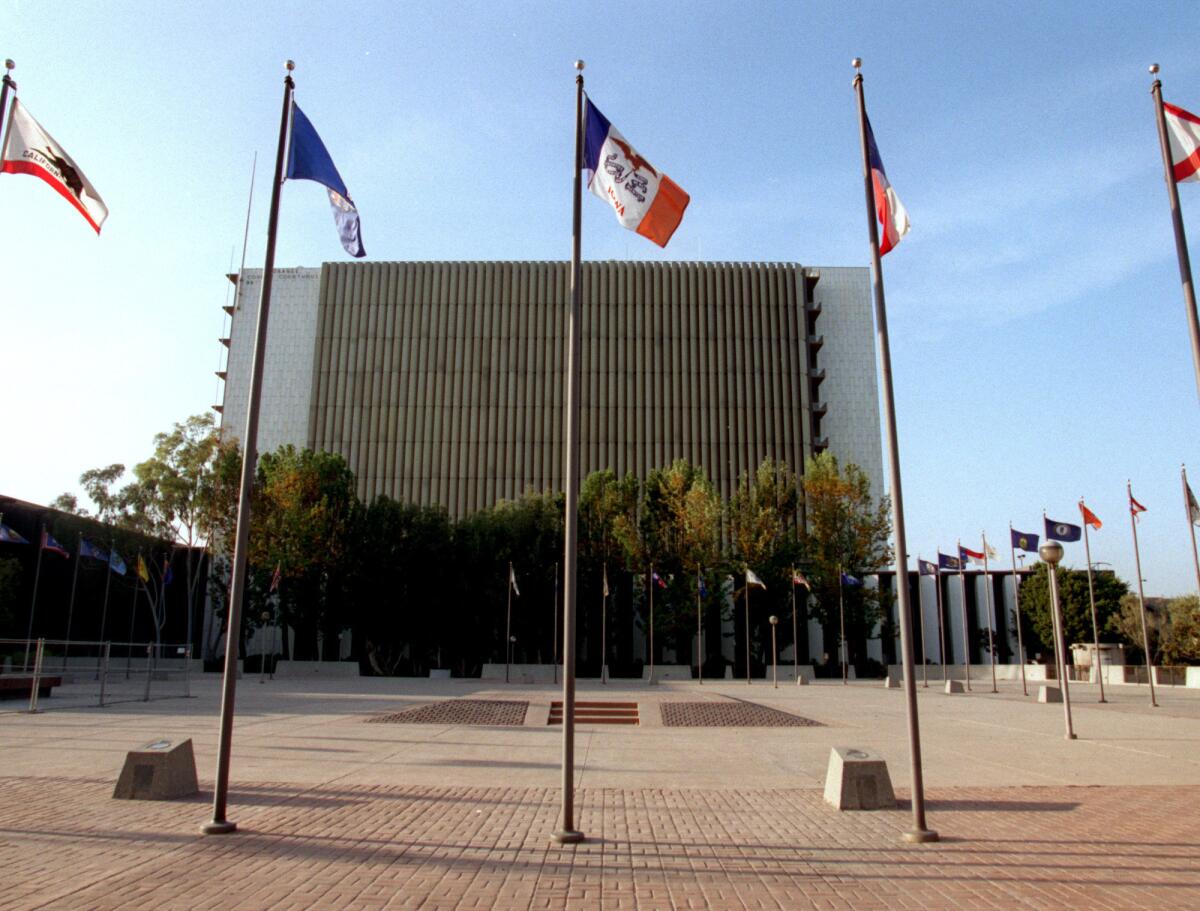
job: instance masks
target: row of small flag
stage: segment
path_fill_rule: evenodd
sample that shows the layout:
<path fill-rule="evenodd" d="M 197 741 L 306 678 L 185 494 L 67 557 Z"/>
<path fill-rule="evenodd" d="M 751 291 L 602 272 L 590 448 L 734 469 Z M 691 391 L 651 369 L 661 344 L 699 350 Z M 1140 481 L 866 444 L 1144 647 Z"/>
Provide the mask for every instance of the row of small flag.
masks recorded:
<path fill-rule="evenodd" d="M 85 557 L 107 563 L 110 570 L 124 577 L 127 571 L 126 563 L 116 550 L 107 551 L 80 536 L 78 550 L 78 557 Z M 42 529 L 40 550 L 49 551 L 69 560 L 70 552 L 46 530 Z M 31 543 L 12 528 L 0 522 L 0 543 L 21 544 Z M 143 557 L 139 553 L 136 563 L 136 574 L 144 584 L 150 581 L 149 569 Z M 163 584 L 169 584 L 173 579 L 173 571 L 168 561 L 164 561 L 163 576 Z"/>

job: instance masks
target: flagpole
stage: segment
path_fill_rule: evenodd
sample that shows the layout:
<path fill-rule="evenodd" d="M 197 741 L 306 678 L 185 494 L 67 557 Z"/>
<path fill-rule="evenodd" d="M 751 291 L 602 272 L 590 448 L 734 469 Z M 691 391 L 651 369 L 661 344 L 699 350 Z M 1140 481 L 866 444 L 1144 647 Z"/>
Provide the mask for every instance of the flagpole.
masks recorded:
<path fill-rule="evenodd" d="M 1127 492 L 1130 504 L 1130 516 L 1132 533 L 1135 552 L 1135 566 L 1137 574 L 1139 602 L 1145 657 L 1152 707 L 1157 707 L 1151 654 L 1149 646 L 1146 613 L 1137 529 L 1137 519 L 1132 507 L 1132 501 L 1131 482 L 1127 481 Z"/>
<path fill-rule="evenodd" d="M 552 663 L 553 683 L 558 684 L 557 670 L 558 666 L 557 652 L 558 644 L 558 563 L 554 563 L 554 586 L 552 604 Z"/>
<path fill-rule="evenodd" d="M 1089 598 L 1093 631 L 1096 674 L 1099 685 L 1099 703 L 1106 703 L 1103 679 L 1103 671 L 1099 646 L 1097 615 L 1094 594 L 1092 562 L 1090 558 L 1090 545 L 1088 531 L 1089 523 L 1084 516 L 1083 531 L 1085 546 L 1085 557 L 1087 564 L 1087 573 L 1089 593 Z M 1080 502 L 1081 508 L 1083 504 L 1082 496 Z"/>
<path fill-rule="evenodd" d="M 284 63 L 286 71 L 275 170 L 273 180 L 261 293 L 251 368 L 251 379 L 244 436 L 242 442 L 243 454 L 236 525 L 232 575 L 230 588 L 218 750 L 212 820 L 201 828 L 202 834 L 222 834 L 236 831 L 237 824 L 227 819 L 228 782 L 235 701 L 239 637 L 242 619 L 242 602 L 245 595 L 250 524 L 251 499 L 257 458 L 257 436 L 269 312 L 271 299 L 278 218 L 294 83 L 291 76 L 295 64 L 289 60 Z"/>
<path fill-rule="evenodd" d="M 72 584 L 70 596 L 64 648 L 63 665 L 64 671 L 66 670 L 69 651 L 71 632 L 79 566 L 82 561 L 82 534 L 78 536 L 77 551 L 77 558 L 72 577 Z"/>
<path fill-rule="evenodd" d="M 924 615 L 920 587 L 920 573 L 921 559 L 918 553 L 918 605 L 922 663 L 922 675 L 923 679 L 922 684 L 923 688 L 928 688 L 927 661 L 925 642 Z"/>
<path fill-rule="evenodd" d="M 991 663 L 992 693 L 997 693 L 996 676 L 996 651 L 994 641 L 995 614 L 988 558 L 988 546 L 985 534 L 981 533 L 981 538 L 983 546 L 985 582 L 985 602 L 988 614 L 988 638 Z"/>
<path fill-rule="evenodd" d="M 505 680 L 506 684 L 510 682 L 511 642 L 511 607 L 512 593 L 514 578 L 512 561 L 508 563 L 509 572 L 507 583 L 506 628 L 504 640 L 506 661 L 506 665 Z"/>
<path fill-rule="evenodd" d="M 1185 505 L 1185 511 L 1187 516 L 1193 554 L 1194 566 L 1197 578 L 1198 590 L 1200 592 L 1200 559 L 1197 555 L 1197 545 L 1195 531 L 1195 525 L 1192 512 L 1192 498 L 1186 475 L 1186 466 L 1181 464 L 1181 476 Z"/>
<path fill-rule="evenodd" d="M 35 576 L 31 600 L 30 614 L 26 642 L 26 649 L 23 664 L 23 672 L 29 672 L 29 654 L 32 637 L 37 595 L 39 586 L 40 575 L 46 540 L 46 531 L 44 522 L 40 526 L 38 557 L 36 563 Z"/>
<path fill-rule="evenodd" d="M 966 598 L 964 560 L 962 555 L 961 540 L 956 541 L 958 557 L 961 607 L 963 627 L 964 653 L 964 677 L 966 691 L 971 692 L 970 670 L 971 666 L 969 639 L 969 625 Z"/>
<path fill-rule="evenodd" d="M 1017 567 L 1015 555 L 1015 548 L 1013 542 L 1013 530 L 1010 521 L 1010 554 L 1012 561 L 1013 573 L 1014 609 L 1018 640 L 1018 656 L 1021 669 L 1021 676 L 1024 696 L 1028 696 L 1025 666 L 1025 658 L 1019 606 L 1019 589 L 1021 581 L 1017 573 Z"/>
<path fill-rule="evenodd" d="M 576 110 L 573 167 L 573 229 L 568 330 L 565 455 L 564 461 L 565 483 L 564 613 L 563 634 L 564 664 L 563 687 L 562 800 L 560 826 L 552 835 L 554 841 L 560 843 L 577 843 L 584 839 L 584 834 L 575 827 L 574 812 L 575 637 L 577 574 L 577 556 L 581 358 L 581 210 L 584 125 L 583 121 L 584 61 L 576 59 Z"/>
<path fill-rule="evenodd" d="M 939 655 L 944 682 L 947 678 L 947 666 L 946 661 L 945 636 L 942 599 L 941 570 L 940 564 L 936 569 L 934 576 L 938 625 L 939 643 Z"/>
<path fill-rule="evenodd" d="M 895 544 L 896 575 L 907 580 L 907 553 L 899 454 L 889 342 L 878 231 L 873 204 L 873 185 L 867 149 L 867 123 L 862 76 L 858 71 L 854 81 L 858 99 L 864 182 L 872 259 L 876 328 L 885 412 L 886 444 L 890 473 Z M 919 724 L 914 674 L 910 622 L 912 614 L 908 588 L 906 584 L 899 587 L 899 610 L 910 752 L 913 828 L 904 834 L 905 841 L 921 842 L 938 840 L 937 833 L 926 828 Z M 857 58 L 853 61 L 857 70 L 861 67 L 861 60 Z"/>
<path fill-rule="evenodd" d="M 650 564 L 649 588 L 649 667 L 648 684 L 654 684 L 654 602 L 655 577 L 653 563 Z"/>
<path fill-rule="evenodd" d="M 798 683 L 799 679 L 798 662 L 798 629 L 796 596 L 795 589 L 796 585 L 795 576 L 796 570 L 794 564 L 791 568 L 792 578 L 790 589 L 791 593 L 792 606 L 793 634 L 793 653 L 794 675 L 794 683 Z"/>
<path fill-rule="evenodd" d="M 112 558 L 115 551 L 115 539 L 110 538 L 110 544 L 108 558 L 105 589 L 102 611 L 99 640 L 102 644 L 104 640 L 104 635 L 111 579 L 113 571 L 112 566 Z M 191 645 L 190 636 L 187 644 Z"/>
<path fill-rule="evenodd" d="M 135 577 L 132 587 L 132 593 L 129 631 L 126 645 L 127 653 L 126 680 L 130 678 L 131 662 L 131 645 L 133 638 L 136 615 L 136 605 L 138 590 L 138 581 L 140 578 L 135 567 Z M 139 549 L 138 559 L 141 560 L 141 553 Z"/>
<path fill-rule="evenodd" d="M 601 652 L 601 681 L 602 685 L 607 685 L 607 633 L 606 629 L 607 621 L 607 601 L 608 595 L 606 569 L 606 563 L 603 567 L 602 609 Z"/>
<path fill-rule="evenodd" d="M 10 90 L 16 91 L 17 85 L 9 73 L 16 67 L 13 59 L 6 59 L 4 63 L 5 70 L 0 87 L 0 143 L 4 137 L 4 127 L 8 110 L 7 103 Z"/>
<path fill-rule="evenodd" d="M 749 614 L 750 610 L 749 593 L 750 586 L 748 577 L 749 569 L 747 566 L 744 590 L 745 598 L 745 643 L 746 665 L 746 681 L 748 685 L 751 685 L 750 624 Z"/>
<path fill-rule="evenodd" d="M 841 666 L 843 685 L 847 685 L 848 681 L 845 628 L 844 617 L 843 571 L 839 565 L 838 577 L 839 597 L 840 636 L 839 645 L 839 657 Z"/>
<path fill-rule="evenodd" d="M 1161 81 L 1157 77 L 1159 70 L 1158 64 L 1152 64 L 1149 68 L 1150 73 L 1156 76 L 1151 89 L 1154 100 L 1158 130 L 1164 165 L 1165 179 L 1168 190 L 1179 267 L 1185 302 L 1197 389 L 1200 394 L 1200 317 L 1198 317 L 1187 243 L 1171 156 L 1161 89 Z"/>
<path fill-rule="evenodd" d="M 702 610 L 700 586 L 702 581 L 701 576 L 702 569 L 698 564 L 697 571 L 697 616 L 698 624 L 697 647 L 697 663 L 698 681 L 701 686 L 703 682 L 702 666 L 703 662 L 702 616 Z"/>

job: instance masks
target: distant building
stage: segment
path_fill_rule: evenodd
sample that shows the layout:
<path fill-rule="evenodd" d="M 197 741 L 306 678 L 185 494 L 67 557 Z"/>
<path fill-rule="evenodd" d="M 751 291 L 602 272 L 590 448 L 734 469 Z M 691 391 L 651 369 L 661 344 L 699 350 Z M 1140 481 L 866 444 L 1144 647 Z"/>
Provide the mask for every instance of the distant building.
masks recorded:
<path fill-rule="evenodd" d="M 562 490 L 564 380 L 569 267 L 565 262 L 372 262 L 277 270 L 270 313 L 258 446 L 261 453 L 286 443 L 341 453 L 349 463 L 365 501 L 381 494 L 416 504 L 444 506 L 455 519 L 531 490 Z M 738 476 L 768 458 L 785 461 L 800 474 L 806 457 L 826 449 L 864 469 L 878 495 L 883 485 L 869 272 L 864 268 L 808 268 L 792 263 L 656 263 L 598 262 L 583 264 L 582 474 L 605 468 L 641 476 L 682 456 L 703 467 L 723 497 L 733 493 Z M 221 426 L 223 437 L 241 437 L 244 427 L 261 271 L 246 271 L 230 314 Z"/>

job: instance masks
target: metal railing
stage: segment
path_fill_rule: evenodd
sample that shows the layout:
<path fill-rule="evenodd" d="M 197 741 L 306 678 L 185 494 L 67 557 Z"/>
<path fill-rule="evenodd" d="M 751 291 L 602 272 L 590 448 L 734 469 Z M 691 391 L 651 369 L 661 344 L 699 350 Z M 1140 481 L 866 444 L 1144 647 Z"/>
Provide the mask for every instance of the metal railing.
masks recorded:
<path fill-rule="evenodd" d="M 0 711 L 26 711 L 32 713 L 43 711 L 47 697 L 53 697 L 53 706 L 62 708 L 97 707 L 128 702 L 190 697 L 192 662 L 190 648 L 184 645 L 144 642 L 98 642 L 39 639 L 0 639 Z M 27 708 L 22 707 L 26 693 L 29 699 Z"/>

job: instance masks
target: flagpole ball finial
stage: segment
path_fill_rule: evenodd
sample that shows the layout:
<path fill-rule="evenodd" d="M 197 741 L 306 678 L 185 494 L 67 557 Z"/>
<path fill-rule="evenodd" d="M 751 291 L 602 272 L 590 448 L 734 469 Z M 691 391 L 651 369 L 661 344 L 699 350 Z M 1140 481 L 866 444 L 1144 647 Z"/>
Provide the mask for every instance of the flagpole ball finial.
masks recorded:
<path fill-rule="evenodd" d="M 1150 74 L 1158 75 L 1160 69 L 1159 64 L 1153 62 L 1148 69 Z"/>
<path fill-rule="evenodd" d="M 852 58 L 852 67 L 857 70 L 861 69 L 862 65 L 862 59 L 858 57 Z"/>
<path fill-rule="evenodd" d="M 15 67 L 15 63 L 11 58 L 6 58 L 5 62 L 5 66 L 6 70 L 13 70 Z"/>
<path fill-rule="evenodd" d="M 577 59 L 574 63 L 574 68 L 578 71 L 583 71 L 585 67 L 585 62 L 581 59 Z"/>
<path fill-rule="evenodd" d="M 291 72 L 295 70 L 295 64 L 293 60 L 287 59 L 284 64 L 286 71 Z"/>

